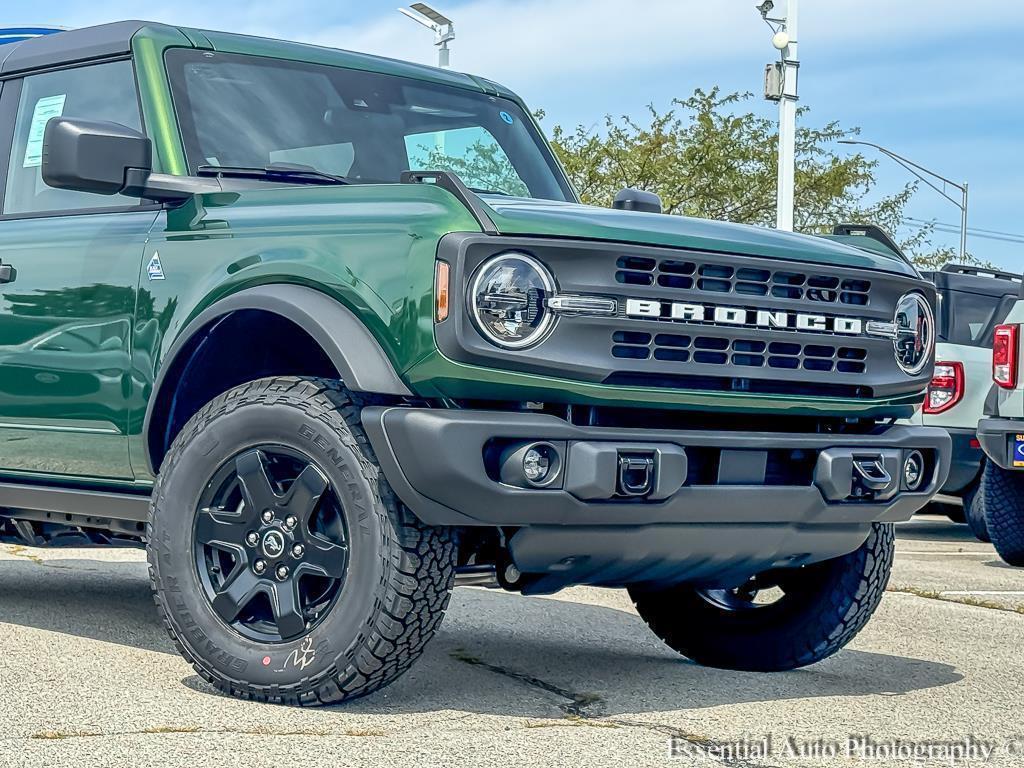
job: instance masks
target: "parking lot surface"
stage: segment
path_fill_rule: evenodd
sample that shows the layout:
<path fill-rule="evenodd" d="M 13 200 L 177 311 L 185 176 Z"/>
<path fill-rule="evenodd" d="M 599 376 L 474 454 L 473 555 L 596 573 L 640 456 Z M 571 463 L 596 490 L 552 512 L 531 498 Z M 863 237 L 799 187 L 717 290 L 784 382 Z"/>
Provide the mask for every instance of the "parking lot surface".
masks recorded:
<path fill-rule="evenodd" d="M 1024 663 L 1024 571 L 1003 566 L 991 548 L 940 517 L 923 516 L 899 527 L 898 554 L 890 590 L 873 620 L 848 649 L 824 663 L 789 673 L 747 674 L 701 668 L 670 652 L 645 628 L 622 591 L 576 588 L 549 598 L 530 598 L 477 588 L 456 589 L 445 623 L 422 660 L 395 685 L 369 698 L 333 708 L 308 710 L 250 703 L 218 695 L 177 655 L 155 616 L 142 552 L 137 550 L 37 549 L 0 545 L 0 721 L 0 765 L 19 766 L 431 766 L 588 765 L 640 766 L 672 764 L 670 745 L 688 766 L 879 765 L 893 742 L 935 751 L 916 765 L 950 765 L 944 744 L 992 748 L 987 765 L 1016 766 L 1024 760 Z M 851 735 L 868 739 L 848 746 Z"/>

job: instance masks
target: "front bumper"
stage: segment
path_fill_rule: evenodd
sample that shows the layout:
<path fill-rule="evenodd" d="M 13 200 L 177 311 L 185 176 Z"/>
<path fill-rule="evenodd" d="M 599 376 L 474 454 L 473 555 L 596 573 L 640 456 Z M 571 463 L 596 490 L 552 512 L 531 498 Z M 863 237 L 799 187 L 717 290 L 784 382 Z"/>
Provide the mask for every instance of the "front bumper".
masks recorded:
<path fill-rule="evenodd" d="M 363 423 L 386 477 L 400 499 L 423 521 L 432 525 L 516 527 L 508 548 L 523 573 L 549 573 L 570 583 L 622 584 L 639 581 L 717 579 L 840 556 L 861 546 L 873 522 L 907 520 L 943 485 L 949 472 L 950 438 L 944 429 L 897 425 L 881 427 L 871 435 L 855 435 L 646 430 L 575 426 L 548 414 L 371 407 L 363 410 Z M 544 441 L 563 456 L 557 479 L 545 488 L 520 487 L 501 480 L 501 458 L 525 441 Z M 626 497 L 615 475 L 621 457 L 651 457 L 656 465 L 647 495 Z M 892 481 L 865 493 L 853 462 L 875 456 Z M 925 477 L 917 491 L 908 491 L 901 482 L 903 456 L 916 449 L 925 457 Z"/>
<path fill-rule="evenodd" d="M 1024 470 L 1024 456 L 1013 457 L 1014 439 L 1015 435 L 1024 435 L 1024 420 L 987 417 L 979 421 L 977 432 L 977 437 L 986 456 L 1002 469 Z"/>

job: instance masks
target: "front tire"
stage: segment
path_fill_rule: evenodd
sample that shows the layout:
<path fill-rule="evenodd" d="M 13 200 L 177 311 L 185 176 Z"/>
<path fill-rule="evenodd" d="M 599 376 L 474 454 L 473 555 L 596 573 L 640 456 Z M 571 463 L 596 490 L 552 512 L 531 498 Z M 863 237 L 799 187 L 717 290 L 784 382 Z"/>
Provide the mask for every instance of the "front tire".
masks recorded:
<path fill-rule="evenodd" d="M 849 555 L 791 570 L 783 569 L 754 577 L 747 585 L 731 590 L 701 589 L 686 585 L 654 590 L 635 585 L 628 590 L 641 617 L 664 642 L 679 653 L 703 665 L 732 670 L 757 671 L 781 671 L 806 666 L 831 656 L 852 640 L 875 611 L 887 585 L 894 555 L 894 526 L 875 523 L 865 544 Z M 757 595 L 768 590 L 783 593 L 774 603 L 762 604 L 756 602 Z"/>
<path fill-rule="evenodd" d="M 1020 567 L 1024 566 L 1024 472 L 1003 469 L 990 461 L 986 463 L 982 481 L 982 492 L 984 496 L 984 512 L 991 541 L 1001 558 L 1008 564 Z"/>
<path fill-rule="evenodd" d="M 185 425 L 168 452 L 154 490 L 147 532 L 147 551 L 155 599 L 176 647 L 203 678 L 225 693 L 257 700 L 302 705 L 334 703 L 371 693 L 399 677 L 419 656 L 441 622 L 453 588 L 455 548 L 451 530 L 424 526 L 393 496 L 361 427 L 357 403 L 337 382 L 276 377 L 250 382 L 223 394 L 205 406 Z"/>

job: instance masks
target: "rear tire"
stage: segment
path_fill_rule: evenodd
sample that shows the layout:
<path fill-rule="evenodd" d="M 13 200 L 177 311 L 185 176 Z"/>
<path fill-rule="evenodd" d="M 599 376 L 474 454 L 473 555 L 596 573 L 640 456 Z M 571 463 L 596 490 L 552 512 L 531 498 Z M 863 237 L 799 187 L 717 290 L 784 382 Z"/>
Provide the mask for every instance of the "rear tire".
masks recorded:
<path fill-rule="evenodd" d="M 991 541 L 985 516 L 984 495 L 980 490 L 980 479 L 972 484 L 965 492 L 963 496 L 963 507 L 965 519 L 976 538 L 981 541 L 987 543 Z"/>
<path fill-rule="evenodd" d="M 651 590 L 636 585 L 628 590 L 641 617 L 668 646 L 700 664 L 725 669 L 751 671 L 783 671 L 805 666 L 829 657 L 847 644 L 857 634 L 877 608 L 887 585 L 894 555 L 894 530 L 892 524 L 874 524 L 866 543 L 848 555 L 787 572 L 783 570 L 757 576 L 769 583 L 778 579 L 785 594 L 774 603 L 762 605 L 736 603 L 727 608 L 721 594 L 734 595 L 740 590 L 701 590 L 687 585 Z M 712 591 L 718 599 L 708 599 Z"/>
<path fill-rule="evenodd" d="M 454 583 L 455 543 L 450 529 L 424 526 L 392 494 L 360 425 L 358 404 L 338 382 L 275 377 L 250 382 L 213 399 L 186 424 L 168 452 L 154 490 L 147 532 L 147 551 L 156 602 L 172 640 L 201 677 L 223 692 L 254 700 L 303 705 L 334 703 L 371 693 L 389 684 L 412 665 L 440 625 Z"/>
<path fill-rule="evenodd" d="M 1002 469 L 992 462 L 987 461 L 982 480 L 982 492 L 984 496 L 984 512 L 991 541 L 1001 558 L 1010 565 L 1024 567 L 1024 472 Z"/>

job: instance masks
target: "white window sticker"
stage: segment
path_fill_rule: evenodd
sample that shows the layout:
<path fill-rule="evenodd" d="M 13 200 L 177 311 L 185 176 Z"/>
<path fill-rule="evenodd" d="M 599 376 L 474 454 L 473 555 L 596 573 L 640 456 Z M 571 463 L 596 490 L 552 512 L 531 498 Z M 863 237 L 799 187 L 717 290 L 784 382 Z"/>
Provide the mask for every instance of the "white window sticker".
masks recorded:
<path fill-rule="evenodd" d="M 40 98 L 35 104 L 29 131 L 23 167 L 36 167 L 41 166 L 43 140 L 46 124 L 52 117 L 58 117 L 62 115 L 66 99 L 66 94 Z"/>

